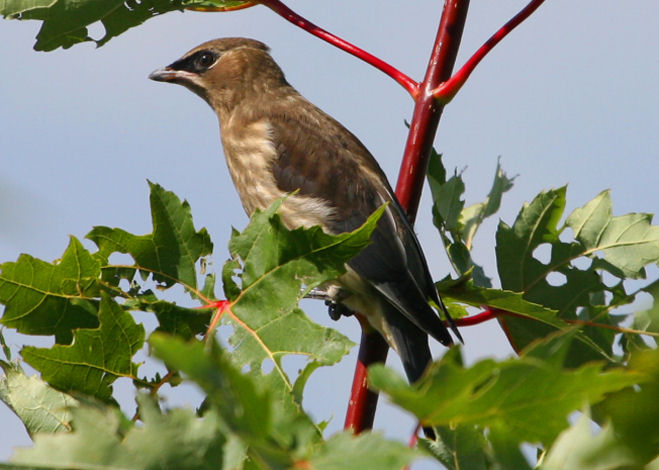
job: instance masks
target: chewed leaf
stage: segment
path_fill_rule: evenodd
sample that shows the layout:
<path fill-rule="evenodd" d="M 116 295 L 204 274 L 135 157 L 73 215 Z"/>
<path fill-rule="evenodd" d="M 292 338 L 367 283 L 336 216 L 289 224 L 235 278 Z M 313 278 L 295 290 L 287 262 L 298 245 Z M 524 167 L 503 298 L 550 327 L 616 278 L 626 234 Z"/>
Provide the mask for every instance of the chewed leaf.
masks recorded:
<path fill-rule="evenodd" d="M 94 327 L 98 325 L 97 315 L 99 288 L 98 282 L 102 266 L 81 244 L 78 240 L 72 237 L 69 246 L 59 262 L 49 263 L 25 254 L 21 255 L 16 262 L 8 262 L 0 265 L 0 303 L 6 306 L 1 320 L 3 324 L 25 334 L 40 335 L 55 335 L 58 342 L 67 344 L 71 341 L 73 329 Z"/>
<path fill-rule="evenodd" d="M 73 345 L 56 345 L 51 348 L 40 348 L 29 346 L 22 349 L 21 354 L 27 363 L 41 372 L 41 377 L 51 385 L 65 391 L 77 391 L 107 401 L 111 395 L 111 384 L 118 377 L 136 378 L 138 365 L 132 362 L 132 358 L 144 343 L 144 328 L 134 322 L 133 317 L 107 296 L 103 296 L 99 311 L 99 327 L 95 329 L 79 329 L 75 331 Z"/>
<path fill-rule="evenodd" d="M 583 330 L 606 355 L 611 355 L 615 330 L 606 327 L 616 327 L 624 317 L 614 317 L 610 313 L 613 308 L 631 303 L 635 297 L 628 294 L 622 281 L 627 278 L 644 277 L 644 266 L 659 261 L 659 227 L 650 225 L 651 216 L 646 214 L 631 214 L 613 217 L 609 193 L 605 191 L 581 208 L 576 209 L 567 219 L 563 227 L 557 226 L 565 207 L 565 187 L 540 193 L 531 203 L 524 205 L 512 227 L 500 222 L 497 233 L 497 263 L 503 289 L 522 293 L 525 299 L 556 310 L 559 318 L 601 324 L 605 328 L 587 327 Z M 513 346 L 519 350 L 535 338 L 545 336 L 548 331 L 537 323 L 507 317 L 503 322 Z M 621 279 L 617 284 L 604 283 L 602 276 L 603 270 Z M 564 228 L 572 228 L 574 241 L 561 240 L 567 233 Z M 582 362 L 592 358 L 589 354 L 581 357 Z M 538 253 L 544 248 L 549 252 L 542 256 Z"/>
<path fill-rule="evenodd" d="M 197 284 L 196 262 L 202 257 L 211 253 L 213 246 L 206 229 L 196 231 L 187 201 L 182 202 L 174 193 L 167 191 L 157 184 L 150 183 L 150 200 L 152 216 L 153 233 L 139 236 L 127 232 L 121 229 L 100 226 L 93 229 L 86 237 L 97 244 L 101 253 L 106 257 L 112 252 L 128 253 L 134 258 L 137 267 L 152 275 L 155 280 L 168 287 L 179 281 L 193 289 Z"/>
<path fill-rule="evenodd" d="M 77 43 L 92 41 L 101 46 L 111 39 L 155 16 L 172 11 L 180 11 L 186 8 L 204 9 L 211 8 L 215 11 L 228 11 L 251 6 L 255 2 L 240 0 L 203 0 L 106 0 L 102 1 L 90 0 L 13 0 L 0 3 L 0 15 L 8 18 L 25 20 L 29 19 L 42 21 L 42 27 L 38 34 L 35 49 L 47 51 L 60 47 L 68 48 Z M 89 36 L 89 26 L 98 22 L 104 27 L 103 37 L 93 38 Z"/>

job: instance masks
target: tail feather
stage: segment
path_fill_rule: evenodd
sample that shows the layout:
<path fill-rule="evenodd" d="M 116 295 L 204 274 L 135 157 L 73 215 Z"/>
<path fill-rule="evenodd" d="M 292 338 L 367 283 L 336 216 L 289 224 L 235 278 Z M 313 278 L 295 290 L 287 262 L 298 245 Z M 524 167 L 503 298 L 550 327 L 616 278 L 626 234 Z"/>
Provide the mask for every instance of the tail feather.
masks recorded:
<path fill-rule="evenodd" d="M 400 357 L 407 377 L 409 382 L 413 383 L 420 379 L 427 368 L 432 361 L 432 357 L 428 341 L 428 335 L 413 324 L 404 317 L 393 307 L 390 309 L 385 308 L 383 313 L 389 325 L 394 344 L 392 345 Z M 435 436 L 434 430 L 430 427 L 424 427 L 423 430 L 426 438 L 434 440 Z"/>

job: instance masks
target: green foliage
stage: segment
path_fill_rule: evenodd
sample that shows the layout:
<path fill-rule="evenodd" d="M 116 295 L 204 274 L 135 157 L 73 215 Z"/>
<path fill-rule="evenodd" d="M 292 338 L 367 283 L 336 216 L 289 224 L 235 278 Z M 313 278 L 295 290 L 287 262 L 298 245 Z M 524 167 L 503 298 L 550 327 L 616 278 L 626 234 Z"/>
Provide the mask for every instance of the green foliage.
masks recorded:
<path fill-rule="evenodd" d="M 433 150 L 430 159 L 427 176 L 433 199 L 433 221 L 441 236 L 449 258 L 456 272 L 461 276 L 468 274 L 477 286 L 492 287 L 491 279 L 485 275 L 483 268 L 473 261 L 470 253 L 477 230 L 486 218 L 498 212 L 503 194 L 512 188 L 514 178 L 507 177 L 498 162 L 492 187 L 484 201 L 464 208 L 465 203 L 462 197 L 465 190 L 465 185 L 461 174 L 456 173 L 446 180 L 446 171 L 441 161 L 441 156 Z"/>
<path fill-rule="evenodd" d="M 239 7 L 249 2 L 242 0 L 126 0 L 61 0 L 57 1 L 47 0 L 6 0 L 0 3 L 0 14 L 6 18 L 25 20 L 38 20 L 43 22 L 34 47 L 37 50 L 49 51 L 59 47 L 68 48 L 78 43 L 92 41 L 101 46 L 111 39 L 155 16 L 172 11 L 182 11 L 186 8 L 205 7 L 211 6 L 228 9 Z M 104 36 L 96 39 L 89 36 L 88 26 L 100 21 L 105 30 Z"/>
<path fill-rule="evenodd" d="M 450 470 L 521 469 L 659 469 L 659 352 L 659 280 L 645 284 L 647 266 L 659 262 L 659 230 L 648 213 L 614 216 L 610 194 L 607 190 L 566 216 L 566 187 L 544 191 L 522 207 L 512 226 L 500 220 L 496 235 L 497 276 L 488 272 L 471 256 L 477 233 L 486 218 L 495 215 L 514 180 L 497 164 L 491 189 L 482 201 L 467 206 L 463 173 L 447 174 L 439 154 L 432 153 L 428 173 L 434 222 L 458 279 L 447 278 L 436 284 L 455 319 L 481 308 L 485 319 L 497 318 L 518 357 L 502 360 L 484 359 L 464 366 L 459 347 L 451 349 L 413 385 L 382 365 L 371 367 L 368 381 L 396 405 L 436 430 L 436 441 L 422 439 L 417 450 L 374 433 L 322 435 L 324 423 L 316 423 L 301 406 L 307 380 L 318 367 L 334 365 L 354 346 L 340 333 L 312 322 L 299 307 L 299 301 L 313 289 L 345 273 L 345 263 L 367 245 L 382 209 L 354 232 L 331 237 L 318 228 L 287 230 L 277 213 L 282 201 L 254 215 L 243 232 L 234 231 L 221 273 L 225 302 L 216 302 L 215 273 L 205 273 L 206 258 L 214 249 L 207 231 L 195 229 L 188 203 L 150 182 L 153 233 L 138 236 L 120 228 L 96 227 L 85 237 L 98 247 L 93 253 L 74 236 L 60 259 L 49 263 L 26 254 L 0 265 L 1 324 L 22 335 L 46 337 L 53 345 L 25 345 L 19 354 L 39 375 L 27 376 L 0 332 L 3 353 L 0 398 L 21 420 L 35 445 L 18 451 L 1 468 L 226 469 L 399 469 L 424 454 Z M 246 0 L 7 0 L 0 2 L 0 13 L 7 18 L 42 21 L 34 49 L 49 50 L 91 40 L 99 45 L 161 13 L 200 8 L 233 9 L 251 5 Z M 197 410 L 165 407 L 164 385 L 175 387 L 183 381 L 197 386 L 206 397 Z M 121 378 L 133 381 L 138 410 L 131 420 L 119 409 L 113 383 Z M 640 292 L 652 296 L 653 305 L 633 313 L 632 305 Z M 169 288 L 181 286 L 192 306 L 174 304 Z M 233 330 L 223 344 L 212 334 L 218 320 Z M 99 21 L 106 30 L 101 38 L 90 38 L 88 27 Z M 299 371 L 283 367 L 288 356 L 303 358 Z M 531 463 L 521 445 L 537 446 L 538 462 Z M 133 264 L 114 264 L 117 252 L 131 256 Z M 152 314 L 155 326 L 147 330 L 137 319 Z"/>
<path fill-rule="evenodd" d="M 17 364 L 1 362 L 6 374 L 0 385 L 0 397 L 21 419 L 36 442 L 33 448 L 17 452 L 9 468 L 72 467 L 153 468 L 155 461 L 171 468 L 214 468 L 222 461 L 235 468 L 281 468 L 312 460 L 317 468 L 336 468 L 356 459 L 364 447 L 381 456 L 372 463 L 380 468 L 399 468 L 417 454 L 373 434 L 356 440 L 345 434 L 323 441 L 320 429 L 306 414 L 300 405 L 307 378 L 320 366 L 334 364 L 347 353 L 353 344 L 339 333 L 311 322 L 298 307 L 299 300 L 310 290 L 345 273 L 345 263 L 367 245 L 382 210 L 378 211 L 357 231 L 336 236 L 327 235 L 319 228 L 287 230 L 277 213 L 281 201 L 255 216 L 243 233 L 235 231 L 229 246 L 232 257 L 223 268 L 223 281 L 230 303 L 222 319 L 234 329 L 224 349 L 211 339 L 206 348 L 198 338 L 209 329 L 209 310 L 180 307 L 161 297 L 175 284 L 183 285 L 193 300 L 211 304 L 214 276 L 207 275 L 203 290 L 196 289 L 199 270 L 212 245 L 205 230 L 195 230 L 188 204 L 156 184 L 149 185 L 154 233 L 137 236 L 120 229 L 96 227 L 88 236 L 100 249 L 92 254 L 74 238 L 59 262 L 49 263 L 23 255 L 17 262 L 1 265 L 0 292 L 5 311 L 2 322 L 20 332 L 54 336 L 59 340 L 51 347 L 25 346 L 20 352 L 23 359 L 41 374 L 41 379 L 25 376 Z M 115 406 L 112 384 L 119 377 L 131 379 L 135 385 L 156 395 L 163 384 L 177 385 L 182 375 L 207 393 L 202 416 L 178 408 L 163 412 L 152 398 L 140 397 L 138 405 L 140 425 L 134 425 Z M 139 378 L 135 355 L 140 352 L 162 358 L 170 370 Z M 150 335 L 151 353 L 144 350 L 145 329 L 132 316 L 138 312 L 153 312 L 158 325 Z M 282 359 L 287 355 L 297 355 L 306 359 L 306 366 L 294 373 L 284 370 Z M 130 254 L 135 265 L 114 265 L 109 261 L 116 252 Z M 92 322 L 76 322 L 80 314 L 72 309 L 81 305 Z M 336 447 L 346 447 L 343 455 L 333 455 Z M 272 361 L 272 371 L 265 372 L 264 361 Z M 154 291 L 148 288 L 154 280 L 160 287 Z"/>
<path fill-rule="evenodd" d="M 24 255 L 1 266 L 0 299 L 5 306 L 3 324 L 24 334 L 49 335 L 57 340 L 52 347 L 24 346 L 20 356 L 42 375 L 27 377 L 16 363 L 0 362 L 6 374 L 0 383 L 0 398 L 22 419 L 35 444 L 18 452 L 4 468 L 211 468 L 306 468 L 400 468 L 421 454 L 371 432 L 356 438 L 345 432 L 326 438 L 301 406 L 306 381 L 317 367 L 335 364 L 353 344 L 337 332 L 314 324 L 297 306 L 304 294 L 343 273 L 345 262 L 366 246 L 381 210 L 356 232 L 331 237 L 318 228 L 287 230 L 277 213 L 281 201 L 254 216 L 244 231 L 233 233 L 222 278 L 227 300 L 221 319 L 233 329 L 225 346 L 199 337 L 208 330 L 212 310 L 178 306 L 162 297 L 170 287 L 180 283 L 193 300 L 213 305 L 214 275 L 206 273 L 203 290 L 198 289 L 201 267 L 212 246 L 206 230 L 195 230 L 187 203 L 157 185 L 150 184 L 154 233 L 137 236 L 120 229 L 97 227 L 87 236 L 100 248 L 92 254 L 74 237 L 59 262 L 49 263 Z M 613 355 L 613 334 L 597 336 L 576 322 L 577 311 L 544 301 L 548 266 L 533 257 L 533 248 L 544 242 L 553 245 L 551 269 L 579 270 L 557 255 L 603 256 L 583 272 L 599 277 L 603 269 L 622 278 L 644 276 L 642 259 L 656 262 L 655 231 L 647 216 L 612 217 L 607 193 L 573 213 L 566 221 L 577 239 L 569 244 L 559 239 L 565 190 L 544 192 L 522 209 L 512 229 L 500 222 L 498 253 L 502 284 L 517 291 L 481 287 L 473 278 L 475 263 L 457 279 L 437 283 L 451 309 L 486 306 L 509 320 L 528 322 L 529 328 L 508 331 L 513 341 L 526 344 L 519 357 L 499 361 L 485 359 L 464 367 L 459 349 L 452 349 L 413 386 L 383 365 L 371 368 L 368 380 L 394 403 L 437 429 L 437 441 L 422 440 L 419 448 L 449 469 L 531 468 L 519 445 L 542 445 L 540 468 L 643 468 L 659 455 L 659 435 L 652 430 L 659 416 L 659 357 L 656 352 L 657 316 L 657 281 L 639 290 L 655 297 L 655 305 L 633 317 L 635 332 L 624 332 L 622 354 Z M 479 224 L 498 207 L 503 190 L 510 182 L 498 167 L 493 190 L 483 204 L 466 208 L 458 196 L 453 207 L 442 208 L 438 224 L 448 245 L 470 246 Z M 207 396 L 198 413 L 178 408 L 162 410 L 155 399 L 164 383 L 175 386 L 183 380 L 196 384 Z M 138 422 L 132 422 L 116 406 L 111 384 L 121 376 L 151 393 L 138 396 Z M 150 376 L 139 377 L 135 355 L 140 352 L 163 361 L 167 368 Z M 134 320 L 134 312 L 151 312 L 158 322 L 144 351 L 145 329 Z M 306 358 L 306 365 L 295 372 L 284 369 L 283 358 L 289 354 Z M 114 265 L 109 261 L 116 252 L 130 254 L 134 265 Z M 579 310 L 594 310 L 602 296 L 591 294 Z M 632 301 L 634 296 L 618 293 L 606 308 Z M 451 231 L 441 222 L 448 213 L 457 222 Z M 570 427 L 568 416 L 585 409 L 583 417 Z M 593 435 L 589 412 L 602 428 Z M 618 228 L 632 221 L 635 233 Z M 435 159 L 432 170 L 443 172 L 440 161 Z M 161 287 L 153 292 L 148 286 L 155 281 Z M 504 243 L 512 243 L 517 249 L 506 250 Z M 3 340 L 5 356 L 11 352 Z"/>

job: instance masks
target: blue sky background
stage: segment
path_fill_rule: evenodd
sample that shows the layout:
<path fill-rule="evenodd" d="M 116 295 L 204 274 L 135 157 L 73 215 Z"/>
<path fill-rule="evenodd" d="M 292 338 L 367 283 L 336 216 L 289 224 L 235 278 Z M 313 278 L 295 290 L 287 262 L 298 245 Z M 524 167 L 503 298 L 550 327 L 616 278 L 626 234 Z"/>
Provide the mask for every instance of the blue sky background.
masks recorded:
<path fill-rule="evenodd" d="M 204 41 L 223 36 L 247 36 L 266 42 L 291 83 L 304 95 L 353 131 L 376 157 L 394 185 L 413 104 L 406 92 L 384 74 L 298 29 L 262 6 L 227 14 L 171 13 L 148 21 L 97 49 L 91 43 L 46 53 L 32 51 L 38 22 L 0 21 L 0 164 L 0 262 L 14 260 L 23 252 L 51 261 L 61 255 L 71 234 L 81 238 L 95 225 L 117 226 L 137 234 L 151 232 L 146 179 L 159 183 L 190 202 L 197 227 L 207 227 L 215 244 L 215 267 L 225 262 L 231 226 L 242 228 L 248 222 L 233 188 L 221 152 L 216 118 L 207 104 L 183 88 L 149 81 L 146 75 Z M 498 157 L 508 175 L 519 174 L 513 189 L 505 195 L 499 217 L 510 225 L 522 204 L 542 190 L 569 184 L 567 213 L 610 187 L 616 215 L 634 211 L 656 213 L 659 208 L 659 54 L 659 3 L 654 1 L 620 2 L 610 0 L 548 1 L 489 55 L 445 111 L 435 145 L 445 156 L 446 168 L 464 170 L 468 204 L 479 202 L 489 191 Z M 287 3 L 302 15 L 400 68 L 416 80 L 422 77 L 443 3 L 430 0 L 403 2 L 291 0 Z M 338 366 L 316 372 L 309 384 L 305 406 L 317 420 L 332 418 L 329 432 L 342 428 L 356 351 Z M 526 3 L 522 1 L 484 2 L 472 1 L 458 65 Z M 512 354 L 500 330 L 493 324 L 463 329 L 467 359 Z M 426 187 L 416 226 L 435 278 L 445 277 L 449 268 L 431 219 L 429 192 Z M 30 442 L 16 417 L 0 405 L 0 461 L 9 457 L 12 447 Z M 389 407 L 381 406 L 375 425 L 389 436 L 407 440 L 413 427 L 412 419 Z M 484 225 L 476 239 L 475 259 L 495 278 L 494 243 L 497 216 Z M 322 303 L 307 301 L 303 307 L 314 320 L 334 326 L 357 342 L 359 336 L 356 322 L 350 319 L 331 324 Z M 186 389 L 172 400 L 196 406 L 198 394 Z M 6 332 L 10 346 L 18 348 L 26 340 Z M 400 369 L 398 359 L 391 353 L 389 364 Z M 657 278 L 657 269 L 649 269 L 650 277 Z M 91 34 L 100 38 L 101 28 Z"/>

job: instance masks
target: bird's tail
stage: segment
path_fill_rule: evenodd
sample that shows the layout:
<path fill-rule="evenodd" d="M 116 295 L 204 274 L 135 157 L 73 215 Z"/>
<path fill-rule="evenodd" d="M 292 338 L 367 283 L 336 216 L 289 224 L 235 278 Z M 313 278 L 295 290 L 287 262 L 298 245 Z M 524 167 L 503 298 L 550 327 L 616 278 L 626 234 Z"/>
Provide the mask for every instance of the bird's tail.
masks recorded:
<path fill-rule="evenodd" d="M 416 382 L 423 374 L 432 361 L 432 357 L 428 340 L 428 335 L 402 316 L 393 306 L 389 308 L 385 308 L 384 314 L 389 325 L 390 330 L 392 334 L 393 345 L 391 345 L 396 351 L 401 359 L 407 378 L 410 383 Z M 434 430 L 430 427 L 424 427 L 423 430 L 426 438 L 434 440 L 435 436 Z"/>

